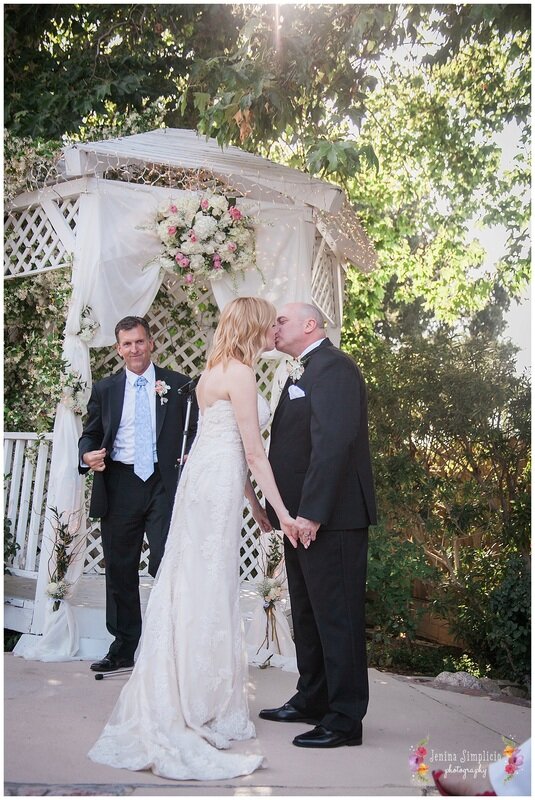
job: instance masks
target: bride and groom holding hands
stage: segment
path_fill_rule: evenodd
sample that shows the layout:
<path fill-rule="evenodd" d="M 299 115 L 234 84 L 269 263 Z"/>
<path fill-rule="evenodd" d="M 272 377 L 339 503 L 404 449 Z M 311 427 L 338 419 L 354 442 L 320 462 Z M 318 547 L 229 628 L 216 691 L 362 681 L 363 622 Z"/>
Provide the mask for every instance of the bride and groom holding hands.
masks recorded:
<path fill-rule="evenodd" d="M 132 665 L 141 630 L 137 570 L 144 528 L 151 548 L 151 573 L 157 572 L 143 623 L 143 633 L 135 666 L 103 731 L 88 755 L 99 763 L 136 770 L 149 769 L 159 776 L 176 779 L 222 779 L 248 774 L 263 765 L 263 756 L 224 752 L 232 741 L 251 739 L 256 733 L 248 711 L 246 688 L 247 663 L 242 636 L 239 603 L 239 557 L 244 493 L 261 530 L 282 529 L 299 675 L 296 694 L 281 706 L 259 712 L 264 720 L 315 726 L 292 739 L 298 747 L 325 748 L 360 744 L 368 694 L 364 613 L 368 526 L 376 521 L 364 382 L 354 361 L 326 339 L 322 317 L 311 304 L 289 303 L 278 312 L 268 301 L 246 296 L 231 301 L 222 312 L 205 369 L 197 385 L 198 429 L 173 501 L 184 408 L 177 390 L 189 379 L 151 364 L 153 344 L 145 321 L 130 317 L 117 325 L 117 347 L 127 369 L 94 385 L 80 444 L 81 471 L 95 470 L 91 515 L 102 516 L 102 536 L 106 564 L 107 626 L 114 639 L 107 656 L 91 667 L 101 672 Z M 261 353 L 275 348 L 301 360 L 302 368 L 292 370 L 273 415 L 268 457 L 260 431 L 269 421 L 268 405 L 257 393 L 254 365 Z M 252 474 L 266 501 L 265 511 L 256 497 L 248 474 Z"/>

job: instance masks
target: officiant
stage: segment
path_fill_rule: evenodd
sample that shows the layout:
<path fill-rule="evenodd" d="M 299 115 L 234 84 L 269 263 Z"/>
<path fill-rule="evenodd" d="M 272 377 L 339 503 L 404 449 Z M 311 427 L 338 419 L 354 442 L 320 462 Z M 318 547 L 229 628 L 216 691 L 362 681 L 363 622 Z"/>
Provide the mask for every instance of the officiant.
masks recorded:
<path fill-rule="evenodd" d="M 165 546 L 179 474 L 179 461 L 187 413 L 188 376 L 160 367 L 151 362 L 155 344 L 145 318 L 129 316 L 120 320 L 115 327 L 116 348 L 124 363 L 124 369 L 94 384 L 88 406 L 88 413 L 79 443 L 80 473 L 85 474 L 92 470 L 94 474 L 89 516 L 100 518 L 106 582 L 106 627 L 114 639 L 105 657 L 90 666 L 96 672 L 110 672 L 134 665 L 134 656 L 141 634 L 142 621 L 139 592 L 139 566 L 145 532 L 150 548 L 149 573 L 155 577 Z M 187 435 L 187 450 L 195 435 L 198 409 L 193 395 Z"/>

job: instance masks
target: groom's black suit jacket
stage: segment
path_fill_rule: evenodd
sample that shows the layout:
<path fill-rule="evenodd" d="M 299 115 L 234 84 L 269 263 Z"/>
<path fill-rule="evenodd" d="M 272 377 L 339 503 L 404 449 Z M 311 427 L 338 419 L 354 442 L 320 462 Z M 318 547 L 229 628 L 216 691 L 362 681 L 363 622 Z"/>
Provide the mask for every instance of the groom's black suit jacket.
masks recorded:
<path fill-rule="evenodd" d="M 323 530 L 359 529 L 376 523 L 376 504 L 368 436 L 367 397 L 364 381 L 354 360 L 334 346 L 329 339 L 325 339 L 305 359 L 306 365 L 302 377 L 295 383 L 305 395 L 291 400 L 288 394 L 291 379 L 284 387 L 272 420 L 269 458 L 281 496 L 291 515 L 321 522 Z M 272 508 L 268 504 L 268 514 L 272 525 L 281 528 Z"/>
<path fill-rule="evenodd" d="M 172 505 L 178 481 L 178 461 L 181 451 L 186 413 L 186 396 L 178 395 L 178 390 L 190 380 L 187 376 L 155 365 L 155 379 L 164 381 L 171 387 L 165 396 L 167 403 L 161 403 L 159 395 L 155 395 L 156 411 L 156 428 L 158 467 L 164 487 Z M 88 414 L 79 443 L 80 462 L 86 452 L 106 448 L 108 460 L 110 455 L 121 419 L 124 400 L 126 373 L 124 370 L 119 373 L 109 376 L 94 384 L 88 406 Z M 89 515 L 93 517 L 104 517 L 108 511 L 108 502 L 104 472 L 94 472 L 93 484 Z M 195 397 L 193 396 L 190 431 L 186 452 L 188 451 L 196 431 L 197 407 Z M 79 471 L 84 475 L 89 469 L 79 466 Z"/>

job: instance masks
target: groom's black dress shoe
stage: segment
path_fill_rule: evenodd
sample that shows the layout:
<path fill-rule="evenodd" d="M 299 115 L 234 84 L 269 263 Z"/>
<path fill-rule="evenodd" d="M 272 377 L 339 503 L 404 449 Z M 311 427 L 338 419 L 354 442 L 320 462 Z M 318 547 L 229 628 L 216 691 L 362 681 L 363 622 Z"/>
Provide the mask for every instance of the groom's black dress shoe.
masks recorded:
<path fill-rule="evenodd" d="M 318 720 L 310 718 L 304 715 L 289 703 L 285 703 L 284 705 L 278 708 L 270 709 L 264 709 L 259 712 L 259 717 L 267 720 L 279 722 L 297 722 L 315 725 L 318 723 Z"/>
<path fill-rule="evenodd" d="M 349 734 L 337 731 L 332 731 L 320 725 L 319 725 L 311 731 L 296 736 L 293 740 L 293 744 L 300 747 L 319 748 L 332 748 L 342 746 L 357 746 L 362 744 L 362 733 L 358 734 Z"/>
<path fill-rule="evenodd" d="M 97 672 L 110 672 L 125 668 L 130 668 L 134 666 L 134 662 L 133 659 L 117 658 L 107 655 L 101 660 L 91 664 L 90 669 Z"/>

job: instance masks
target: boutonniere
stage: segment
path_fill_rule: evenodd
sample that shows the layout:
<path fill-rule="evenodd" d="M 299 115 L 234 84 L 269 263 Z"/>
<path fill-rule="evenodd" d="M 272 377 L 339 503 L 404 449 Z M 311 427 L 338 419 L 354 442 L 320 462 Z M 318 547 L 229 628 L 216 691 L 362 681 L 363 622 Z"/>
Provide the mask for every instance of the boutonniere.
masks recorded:
<path fill-rule="evenodd" d="M 293 359 L 287 362 L 287 369 L 289 376 L 294 383 L 299 380 L 302 376 L 304 371 L 305 364 L 299 359 Z"/>
<path fill-rule="evenodd" d="M 162 405 L 168 402 L 168 400 L 165 396 L 171 387 L 166 382 L 158 379 L 155 383 L 155 390 L 156 394 L 160 397 L 160 401 Z"/>

